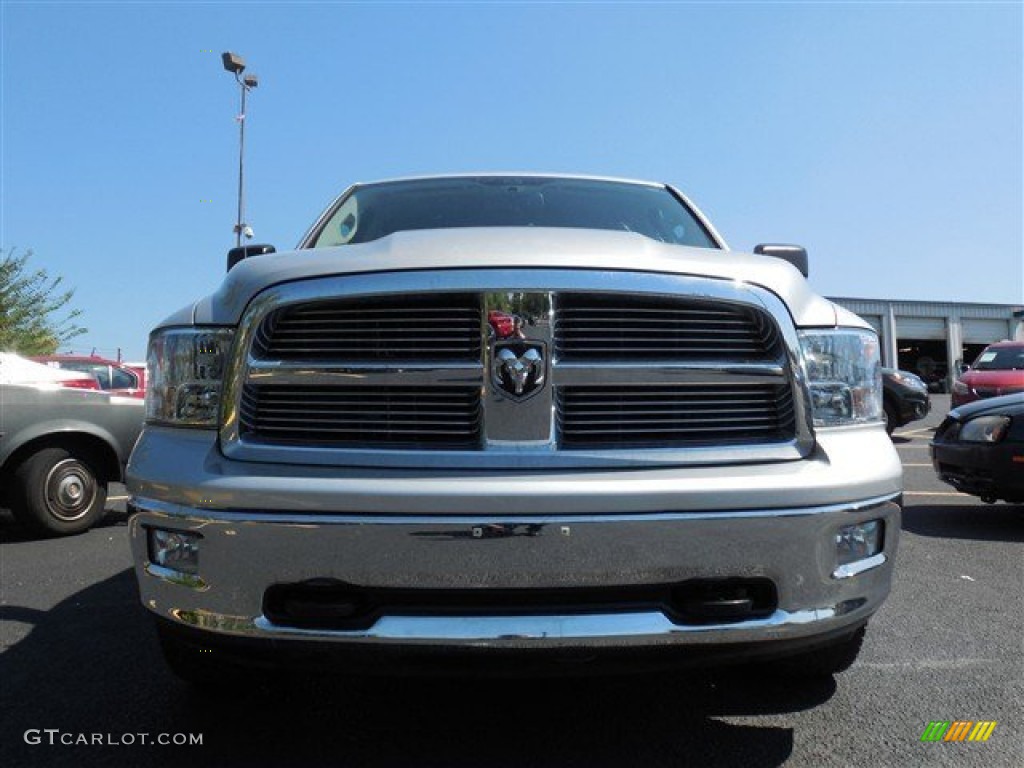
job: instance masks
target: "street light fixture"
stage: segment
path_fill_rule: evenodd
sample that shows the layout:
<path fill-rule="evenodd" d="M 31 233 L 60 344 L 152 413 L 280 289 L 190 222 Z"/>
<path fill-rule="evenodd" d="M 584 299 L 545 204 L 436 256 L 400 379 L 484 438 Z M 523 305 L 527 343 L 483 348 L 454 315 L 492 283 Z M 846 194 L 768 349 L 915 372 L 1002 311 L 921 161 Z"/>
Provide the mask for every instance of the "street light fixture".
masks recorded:
<path fill-rule="evenodd" d="M 222 59 L 224 69 L 233 74 L 240 87 L 240 112 L 236 119 L 239 121 L 240 139 L 238 187 L 238 205 L 237 218 L 234 230 L 236 237 L 236 248 L 241 246 L 243 235 L 247 238 L 253 237 L 252 229 L 244 222 L 244 141 L 246 110 L 246 96 L 248 91 L 258 86 L 258 80 L 256 76 L 250 73 L 243 77 L 242 73 L 246 67 L 244 59 L 240 56 L 231 52 L 223 52 Z"/>
<path fill-rule="evenodd" d="M 224 52 L 222 55 L 222 61 L 225 69 L 236 74 L 241 73 L 245 68 L 245 63 L 243 58 L 231 52 Z"/>

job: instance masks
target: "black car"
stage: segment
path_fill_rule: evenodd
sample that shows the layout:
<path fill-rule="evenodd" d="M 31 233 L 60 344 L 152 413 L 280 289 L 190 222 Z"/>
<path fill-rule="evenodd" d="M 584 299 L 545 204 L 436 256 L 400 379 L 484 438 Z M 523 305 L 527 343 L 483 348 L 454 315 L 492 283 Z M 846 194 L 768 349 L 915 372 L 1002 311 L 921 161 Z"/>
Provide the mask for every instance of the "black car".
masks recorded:
<path fill-rule="evenodd" d="M 993 503 L 1001 499 L 1013 503 L 1024 503 L 1024 392 L 974 402 L 952 410 L 940 426 L 931 444 L 931 454 L 934 466 L 940 478 L 962 492 L 980 497 L 984 502 Z"/>
<path fill-rule="evenodd" d="M 891 434 L 895 428 L 905 425 L 910 422 L 924 418 L 930 412 L 931 404 L 926 383 L 915 374 L 905 371 L 888 368 L 882 368 L 883 386 L 883 404 L 887 431 Z"/>

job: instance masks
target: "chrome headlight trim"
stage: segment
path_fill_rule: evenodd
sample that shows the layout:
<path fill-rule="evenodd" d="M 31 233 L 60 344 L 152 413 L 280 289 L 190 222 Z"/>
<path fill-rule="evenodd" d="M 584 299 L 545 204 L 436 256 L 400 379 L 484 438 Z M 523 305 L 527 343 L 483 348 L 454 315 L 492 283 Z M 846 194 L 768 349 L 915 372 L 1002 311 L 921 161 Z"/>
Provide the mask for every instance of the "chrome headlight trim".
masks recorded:
<path fill-rule="evenodd" d="M 854 328 L 803 330 L 799 332 L 813 420 L 815 427 L 829 427 L 883 422 L 880 347 L 877 334 L 870 330 Z"/>
<path fill-rule="evenodd" d="M 217 428 L 222 403 L 221 394 L 226 365 L 230 357 L 232 343 L 235 333 L 234 329 L 217 326 L 190 326 L 158 329 L 151 334 L 147 354 L 149 377 L 146 396 L 146 423 L 176 427 Z"/>

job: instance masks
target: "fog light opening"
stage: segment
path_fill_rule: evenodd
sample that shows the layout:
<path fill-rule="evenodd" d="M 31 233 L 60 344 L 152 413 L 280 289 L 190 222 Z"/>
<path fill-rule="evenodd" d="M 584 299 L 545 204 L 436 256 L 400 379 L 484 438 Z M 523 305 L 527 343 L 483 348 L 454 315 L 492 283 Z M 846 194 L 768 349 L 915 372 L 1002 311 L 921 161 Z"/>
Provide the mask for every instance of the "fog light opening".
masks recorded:
<path fill-rule="evenodd" d="M 882 553 L 884 542 L 884 522 L 878 519 L 841 527 L 835 535 L 836 559 L 837 567 L 833 574 L 833 578 L 845 578 L 856 575 L 884 563 L 886 559 Z"/>
<path fill-rule="evenodd" d="M 150 528 L 148 532 L 148 539 L 149 559 L 154 565 L 187 575 L 194 575 L 198 574 L 200 536 L 193 533 L 155 528 Z"/>

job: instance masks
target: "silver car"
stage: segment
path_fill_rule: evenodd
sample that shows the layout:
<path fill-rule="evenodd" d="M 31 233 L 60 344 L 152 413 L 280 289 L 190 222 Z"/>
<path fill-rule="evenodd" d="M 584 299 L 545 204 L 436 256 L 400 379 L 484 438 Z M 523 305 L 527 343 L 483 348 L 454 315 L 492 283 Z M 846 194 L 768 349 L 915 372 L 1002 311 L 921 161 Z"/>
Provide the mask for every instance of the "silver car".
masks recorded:
<path fill-rule="evenodd" d="M 125 464 L 142 427 L 144 408 L 141 400 L 111 396 L 101 391 L 69 388 L 53 384 L 0 384 L 0 506 L 8 507 L 19 521 L 37 534 L 53 536 L 80 533 L 93 525 L 104 515 L 107 484 L 122 481 Z"/>

